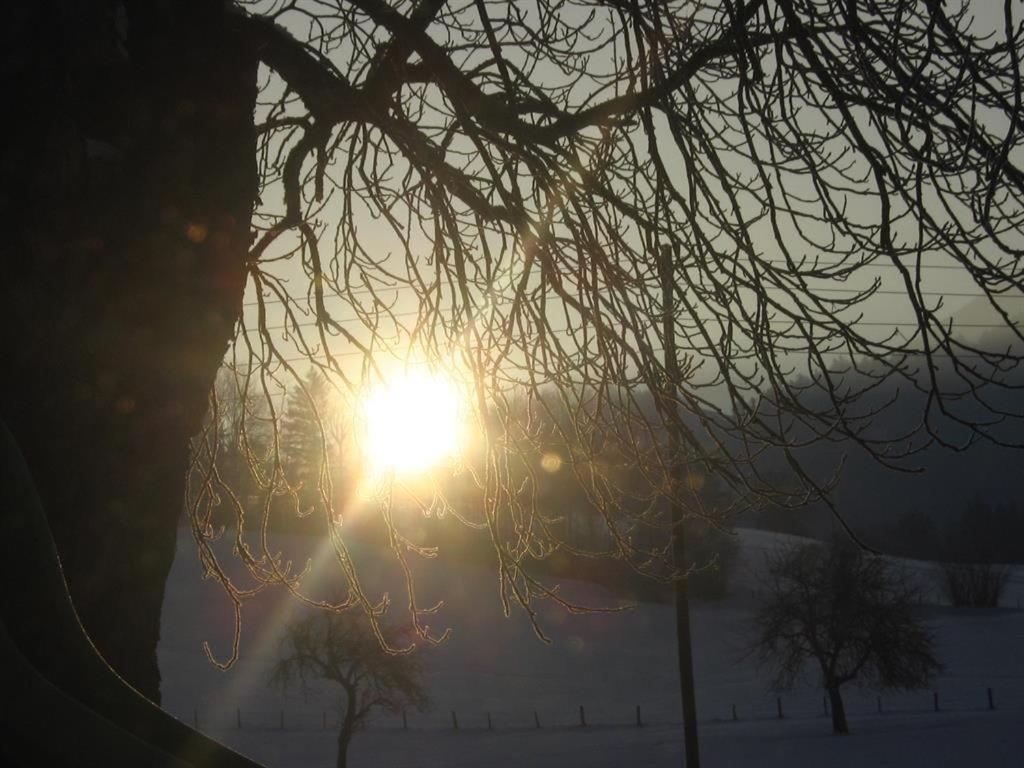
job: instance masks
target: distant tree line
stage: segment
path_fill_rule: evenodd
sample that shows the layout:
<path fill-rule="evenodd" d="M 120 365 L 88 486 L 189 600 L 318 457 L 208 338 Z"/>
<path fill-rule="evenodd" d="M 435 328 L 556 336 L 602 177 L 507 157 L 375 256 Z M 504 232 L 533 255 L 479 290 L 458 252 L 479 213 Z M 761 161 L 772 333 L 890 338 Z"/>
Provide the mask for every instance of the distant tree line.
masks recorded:
<path fill-rule="evenodd" d="M 963 507 L 955 518 L 948 519 L 916 509 L 901 512 L 886 523 L 863 523 L 857 528 L 870 546 L 885 554 L 937 563 L 934 579 L 940 592 L 955 606 L 997 606 L 1010 578 L 1010 565 L 1024 563 L 1024 503 L 994 503 L 979 495 Z M 821 538 L 805 511 L 767 506 L 748 515 L 742 522 L 760 529 L 812 538 Z"/>
<path fill-rule="evenodd" d="M 962 510 L 956 519 L 949 521 L 937 521 L 926 513 L 918 510 L 903 512 L 878 536 L 878 544 L 889 554 L 920 559 L 954 562 L 1024 563 L 1024 504 L 1017 503 L 995 504 L 977 495 Z"/>
<path fill-rule="evenodd" d="M 882 536 L 885 550 L 896 555 L 939 562 L 937 578 L 940 589 L 952 605 L 997 607 L 1010 577 L 1009 564 L 1024 563 L 1024 508 L 1018 504 L 992 504 L 980 497 L 975 497 L 953 521 L 937 522 L 920 511 L 902 513 Z"/>

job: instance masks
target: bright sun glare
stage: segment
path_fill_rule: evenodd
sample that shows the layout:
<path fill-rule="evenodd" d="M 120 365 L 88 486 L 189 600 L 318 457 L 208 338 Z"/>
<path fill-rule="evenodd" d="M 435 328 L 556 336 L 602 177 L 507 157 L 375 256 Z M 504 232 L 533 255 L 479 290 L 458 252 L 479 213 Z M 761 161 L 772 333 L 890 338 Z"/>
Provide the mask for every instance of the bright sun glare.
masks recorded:
<path fill-rule="evenodd" d="M 407 372 L 372 390 L 364 401 L 365 428 L 365 450 L 373 472 L 393 471 L 397 474 L 416 474 L 431 468 L 458 451 L 462 434 L 462 405 L 458 390 L 453 381 L 435 373 L 411 373 Z"/>

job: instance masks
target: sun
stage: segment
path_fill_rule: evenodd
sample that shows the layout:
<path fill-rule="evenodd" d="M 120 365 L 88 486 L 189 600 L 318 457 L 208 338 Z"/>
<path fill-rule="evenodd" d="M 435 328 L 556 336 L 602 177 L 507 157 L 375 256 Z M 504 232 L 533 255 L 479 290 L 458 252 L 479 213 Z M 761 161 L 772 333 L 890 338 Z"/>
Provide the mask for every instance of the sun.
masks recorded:
<path fill-rule="evenodd" d="M 372 472 L 377 474 L 388 472 L 405 475 L 415 475 L 435 467 L 458 453 L 462 442 L 464 413 L 463 400 L 455 383 L 441 374 L 425 372 L 404 372 L 369 392 L 363 403 L 363 414 L 365 421 L 364 450 Z"/>

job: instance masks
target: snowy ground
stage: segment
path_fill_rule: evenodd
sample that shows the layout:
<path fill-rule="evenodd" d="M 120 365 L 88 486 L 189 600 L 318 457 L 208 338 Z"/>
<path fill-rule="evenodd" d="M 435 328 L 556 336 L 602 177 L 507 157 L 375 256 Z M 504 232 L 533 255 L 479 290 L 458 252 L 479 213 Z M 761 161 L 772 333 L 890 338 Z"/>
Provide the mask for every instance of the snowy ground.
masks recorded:
<path fill-rule="evenodd" d="M 993 713 L 948 713 L 854 718 L 852 735 L 834 738 L 823 719 L 726 723 L 709 723 L 700 729 L 703 764 L 708 768 L 730 768 L 750 765 L 759 768 L 801 768 L 805 766 L 836 768 L 884 767 L 933 768 L 980 766 L 987 768 L 1020 768 L 1024 736 L 1020 727 L 1021 712 L 998 711 Z M 572 728 L 547 730 L 398 732 L 368 731 L 356 737 L 349 755 L 352 766 L 389 766 L 393 768 L 469 768 L 479 766 L 502 768 L 628 767 L 677 768 L 682 764 L 682 736 L 679 727 L 666 725 L 641 728 Z M 248 732 L 212 731 L 217 738 L 274 766 L 332 766 L 334 735 L 325 731 Z"/>
<path fill-rule="evenodd" d="M 546 606 L 541 619 L 555 642 L 539 643 L 523 616 L 502 617 L 491 572 L 463 564 L 447 569 L 433 563 L 420 576 L 425 599 L 445 597 L 447 605 L 437 624 L 454 628 L 452 640 L 424 657 L 434 705 L 430 712 L 409 714 L 409 730 L 402 731 L 400 717 L 383 717 L 356 739 L 350 752 L 352 766 L 594 766 L 679 766 L 682 753 L 672 612 L 667 605 L 644 604 L 624 614 L 572 616 Z M 785 720 L 778 720 L 776 697 L 743 649 L 756 567 L 763 553 L 779 545 L 779 536 L 746 530 L 741 534 L 742 562 L 730 599 L 719 603 L 696 603 L 693 613 L 696 669 L 704 755 L 708 766 L 759 765 L 1020 766 L 1024 739 L 1024 614 L 1014 608 L 1023 588 L 1016 578 L 1003 610 L 963 613 L 933 605 L 922 609 L 939 633 L 939 656 L 947 667 L 936 685 L 942 711 L 934 712 L 931 692 L 882 696 L 882 715 L 874 692 L 848 691 L 853 736 L 834 739 L 822 714 L 822 694 L 811 683 L 782 697 Z M 192 541 L 183 533 L 165 604 L 164 636 L 160 648 L 165 708 L 236 748 L 272 766 L 333 766 L 335 712 L 329 690 L 282 696 L 266 687 L 267 668 L 276 655 L 279 626 L 291 609 L 287 598 L 271 593 L 246 608 L 241 660 L 230 672 L 220 672 L 207 662 L 200 644 L 208 638 L 217 652 L 227 650 L 229 605 L 214 582 L 201 580 Z M 610 605 L 615 600 L 597 587 L 569 583 L 565 586 L 582 600 Z M 365 553 L 371 585 L 394 587 L 392 574 L 372 574 L 372 553 Z M 928 566 L 909 562 L 909 571 L 924 579 Z M 993 688 L 997 711 L 987 711 L 986 688 Z M 645 727 L 635 728 L 635 706 L 640 705 Z M 579 706 L 584 705 L 588 728 L 579 728 Z M 451 710 L 457 713 L 460 730 L 452 729 Z M 485 730 L 488 712 L 495 730 Z M 543 727 L 534 727 L 535 711 Z"/>

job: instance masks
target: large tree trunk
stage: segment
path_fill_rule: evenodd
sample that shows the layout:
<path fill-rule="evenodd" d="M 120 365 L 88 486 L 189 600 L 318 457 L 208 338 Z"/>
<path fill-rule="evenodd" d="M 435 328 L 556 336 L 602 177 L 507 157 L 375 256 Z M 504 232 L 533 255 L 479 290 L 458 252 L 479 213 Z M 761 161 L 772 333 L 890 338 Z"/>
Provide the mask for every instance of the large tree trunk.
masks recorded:
<path fill-rule="evenodd" d="M 339 732 L 337 740 L 337 745 L 336 768 L 347 768 L 347 751 L 351 738 L 351 731 L 346 731 L 343 727 Z"/>
<path fill-rule="evenodd" d="M 6 371 L 0 384 L 0 413 L 21 446 L 45 506 L 71 595 L 86 630 L 106 660 L 143 694 L 158 702 L 160 677 L 156 657 L 165 582 L 173 559 L 188 458 L 188 439 L 200 427 L 207 396 L 241 310 L 252 209 L 257 191 L 253 121 L 256 81 L 255 55 L 232 32 L 221 0 L 194 0 L 174 3 L 17 3 L 5 19 L 4 91 L 16 133 L 0 150 L 4 182 L 0 211 L 5 230 L 0 315 Z"/>
<path fill-rule="evenodd" d="M 849 731 L 846 716 L 844 703 L 838 685 L 831 685 L 826 687 L 829 700 L 834 734 L 847 734 Z"/>

